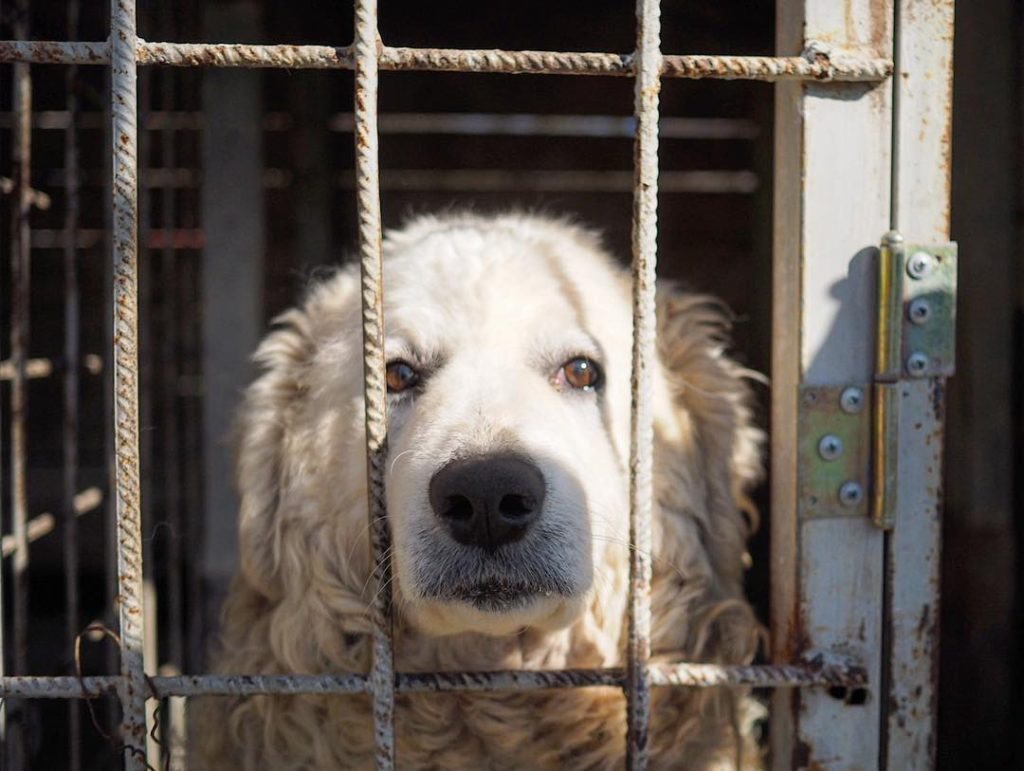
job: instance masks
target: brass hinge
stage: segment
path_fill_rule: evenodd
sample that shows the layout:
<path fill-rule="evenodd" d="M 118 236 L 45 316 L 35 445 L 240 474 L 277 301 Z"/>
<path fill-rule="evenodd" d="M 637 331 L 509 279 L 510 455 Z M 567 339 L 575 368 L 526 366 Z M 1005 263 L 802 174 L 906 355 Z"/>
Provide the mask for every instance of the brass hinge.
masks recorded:
<path fill-rule="evenodd" d="M 956 244 L 928 245 L 906 245 L 898 232 L 887 233 L 879 250 L 875 373 L 872 382 L 822 386 L 801 385 L 798 427 L 798 514 L 803 518 L 850 517 L 869 516 L 881 528 L 893 528 L 898 507 L 899 442 L 901 382 L 918 378 L 944 378 L 953 374 L 955 361 Z"/>

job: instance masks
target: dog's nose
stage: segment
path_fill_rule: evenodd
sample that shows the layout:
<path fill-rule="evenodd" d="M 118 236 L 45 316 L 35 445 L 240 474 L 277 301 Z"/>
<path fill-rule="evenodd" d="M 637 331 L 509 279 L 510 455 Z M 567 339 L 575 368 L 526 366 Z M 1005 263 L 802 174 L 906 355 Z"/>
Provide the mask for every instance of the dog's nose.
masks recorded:
<path fill-rule="evenodd" d="M 449 462 L 434 475 L 429 486 L 429 499 L 435 514 L 457 542 L 479 546 L 489 551 L 522 538 L 540 514 L 545 496 L 545 482 L 543 474 L 537 466 L 519 456 L 503 454 L 470 457 Z"/>

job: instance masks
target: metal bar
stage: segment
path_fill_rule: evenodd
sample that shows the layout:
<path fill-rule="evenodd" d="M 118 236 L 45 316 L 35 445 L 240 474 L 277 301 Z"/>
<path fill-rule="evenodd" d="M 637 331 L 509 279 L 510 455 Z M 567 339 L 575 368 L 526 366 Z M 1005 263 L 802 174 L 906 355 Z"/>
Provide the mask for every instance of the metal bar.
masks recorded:
<path fill-rule="evenodd" d="M 373 611 L 373 656 L 370 680 L 374 706 L 373 717 L 377 769 L 384 771 L 394 768 L 394 686 L 391 600 L 390 531 L 386 513 L 384 482 L 387 447 L 387 400 L 384 349 L 383 286 L 377 119 L 378 57 L 377 0 L 357 0 L 355 4 L 355 92 L 354 96 L 356 169 L 362 299 L 364 382 L 369 526 L 372 569 L 377 587 Z"/>
<path fill-rule="evenodd" d="M 178 429 L 179 407 L 178 398 L 178 282 L 176 252 L 172 239 L 164 239 L 160 257 L 161 325 L 160 381 L 162 389 L 162 460 L 164 517 L 169 526 L 169 537 L 167 541 L 167 625 L 169 629 L 167 655 L 171 667 L 164 666 L 160 669 L 175 669 L 174 675 L 185 670 L 185 626 L 182 541 L 183 533 L 180 433 Z M 186 704 L 181 698 L 171 698 L 166 713 L 164 738 L 167 746 L 168 771 L 183 771 L 187 764 L 186 731 Z M 160 226 L 165 231 L 174 228 L 177 220 L 176 204 L 178 192 L 173 189 L 163 189 L 160 194 Z M 165 114 L 173 113 L 175 105 L 175 82 L 180 77 L 176 71 L 166 70 L 161 73 L 160 92 L 160 109 Z M 175 167 L 176 159 L 176 130 L 168 125 L 160 132 L 161 168 Z M 174 8 L 169 2 L 161 6 L 160 23 L 166 33 L 170 34 L 174 27 Z"/>
<path fill-rule="evenodd" d="M 633 174 L 631 170 L 461 169 L 382 169 L 380 182 L 382 190 L 406 190 L 495 192 L 538 191 L 612 193 L 633 193 Z M 758 175 L 748 170 L 707 169 L 682 171 L 662 171 L 659 178 L 659 193 L 666 194 L 749 194 L 757 190 L 759 183 Z M 200 187 L 204 177 L 198 170 L 189 168 L 157 168 L 140 171 L 141 183 L 148 188 L 188 189 Z M 143 234 L 142 243 L 151 248 L 202 248 L 205 231 L 155 228 Z M 32 231 L 32 248 L 36 250 L 64 248 L 68 240 L 65 231 L 35 227 Z M 282 189 L 292 187 L 294 182 L 292 171 L 280 168 L 264 168 L 260 182 L 265 189 Z M 79 233 L 77 248 L 89 247 L 103 235 L 101 230 L 81 229 Z M 333 182 L 346 191 L 355 189 L 356 183 L 350 172 L 338 176 Z M 41 181 L 56 187 L 64 186 L 63 174 L 57 170 Z M 100 177 L 85 174 L 84 185 L 100 185 Z"/>
<path fill-rule="evenodd" d="M 29 613 L 28 571 L 29 567 L 27 478 L 28 402 L 26 364 L 29 346 L 31 257 L 29 220 L 31 209 L 31 133 L 32 85 L 28 63 L 17 63 L 13 69 L 13 101 L 14 129 L 12 139 L 12 162 L 13 194 L 11 198 L 11 288 L 10 357 L 14 366 L 10 392 L 11 524 L 15 548 L 11 567 L 13 617 L 12 640 L 12 669 L 14 674 L 28 674 L 27 652 Z M 0 715 L 0 730 L 4 735 L 6 755 L 4 759 L 12 768 L 21 768 L 28 763 L 23 711 L 23 705 L 16 701 L 5 705 Z M 18 38 L 28 38 L 28 4 L 26 0 L 16 0 L 13 29 Z M 8 732 L 7 718 L 14 718 L 13 730 Z"/>
<path fill-rule="evenodd" d="M 883 533 L 865 517 L 799 518 L 795 515 L 801 469 L 795 461 L 802 387 L 868 382 L 872 376 L 875 285 L 873 252 L 889 221 L 889 82 L 872 89 L 843 84 L 784 83 L 775 88 L 775 186 L 773 270 L 771 593 L 772 657 L 779 662 L 792 661 L 808 649 L 832 650 L 842 645 L 859 657 L 875 690 L 860 705 L 821 691 L 774 691 L 771 711 L 772 766 L 777 770 L 821 766 L 876 768 L 879 760 L 879 728 L 886 699 L 879 689 L 882 651 L 880 598 L 883 592 Z M 888 0 L 778 0 L 776 38 L 780 54 L 803 50 L 807 36 L 849 46 L 871 41 L 878 51 L 890 52 L 892 3 Z"/>
<path fill-rule="evenodd" d="M 864 671 L 852 662 L 835 656 L 799 665 L 732 666 L 684 663 L 656 663 L 650 665 L 650 679 L 652 687 L 701 688 L 747 686 L 769 688 L 822 687 L 860 687 L 866 684 Z M 470 672 L 400 673 L 396 675 L 396 691 L 400 693 L 464 692 L 520 692 L 537 690 L 591 687 L 621 687 L 628 676 L 624 667 L 586 670 L 517 670 Z M 240 696 L 282 694 L 331 694 L 364 693 L 371 689 L 372 675 L 354 674 L 324 675 L 241 675 L 161 676 L 148 678 L 147 698 L 210 696 Z M 87 698 L 118 688 L 122 677 L 0 677 L 0 698 L 16 695 L 34 698 Z"/>
<path fill-rule="evenodd" d="M 103 499 L 102 491 L 98 488 L 91 487 L 74 495 L 72 504 L 76 517 L 92 511 L 99 507 Z M 30 544 L 52 532 L 56 524 L 56 519 L 52 514 L 45 512 L 32 518 L 27 524 L 27 539 Z M 18 549 L 13 535 L 4 535 L 1 542 L 0 553 L 4 559 L 14 554 Z"/>
<path fill-rule="evenodd" d="M 427 112 L 407 113 L 396 112 L 379 115 L 379 134 L 434 134 L 472 136 L 488 136 L 634 138 L 636 119 L 631 115 L 444 112 Z M 759 126 L 755 120 L 734 118 L 663 117 L 660 123 L 660 138 L 732 140 L 753 140 L 759 136 Z M 148 130 L 173 131 L 201 131 L 207 123 L 202 113 L 174 109 L 172 104 L 165 109 L 151 111 L 139 125 Z M 32 113 L 32 127 L 36 130 L 65 130 L 70 122 L 66 110 L 43 110 Z M 262 125 L 265 132 L 292 130 L 294 122 L 289 112 L 268 112 L 263 115 Z M 349 112 L 332 114 L 326 124 L 331 132 L 352 132 L 354 127 L 354 116 Z M 103 114 L 98 112 L 79 113 L 78 124 L 79 129 L 98 129 L 103 127 Z M 0 128 L 11 127 L 10 113 L 0 112 Z M 0 177 L 0 191 L 7 192 L 8 178 Z M 56 176 L 53 182 L 60 182 L 62 177 Z"/>
<path fill-rule="evenodd" d="M 61 369 L 62 362 L 46 358 L 30 358 L 25 363 L 24 369 L 25 375 L 28 379 L 48 378 Z M 96 375 L 103 371 L 103 362 L 100 356 L 93 354 L 88 354 L 81 358 L 80 366 L 90 374 Z M 15 362 L 8 360 L 0 361 L 0 381 L 12 380 L 15 376 L 16 368 Z M 32 235 L 39 231 L 32 229 Z"/>
<path fill-rule="evenodd" d="M 78 139 L 79 109 L 77 90 L 78 82 L 78 66 L 70 66 L 65 73 L 66 103 L 68 122 L 64 138 L 64 167 L 66 178 L 64 227 L 67 239 L 64 250 L 64 360 L 70 364 L 63 369 L 63 396 L 64 410 L 62 452 L 63 478 L 63 505 L 62 538 L 64 570 L 65 619 L 65 643 L 69 674 L 74 674 L 74 658 L 72 654 L 79 629 L 79 608 L 78 509 L 76 499 L 79 465 L 78 447 L 79 431 L 79 368 L 73 364 L 80 360 L 80 306 L 77 241 L 80 209 L 80 185 Z M 68 705 L 68 735 L 69 771 L 78 771 L 81 767 L 81 706 L 71 701 Z M 67 10 L 67 29 L 69 40 L 78 37 L 79 0 L 69 0 Z"/>
<path fill-rule="evenodd" d="M 779 57 L 687 55 L 665 55 L 659 68 L 663 78 L 776 81 L 795 80 L 877 82 L 889 78 L 893 70 L 892 61 L 866 48 L 837 49 L 815 42 L 801 56 Z M 489 73 L 635 76 L 637 59 L 633 54 L 384 47 L 379 52 L 379 69 L 393 71 L 436 71 Z M 189 44 L 139 41 L 136 54 L 139 65 L 231 67 L 258 68 L 354 69 L 354 47 L 228 44 Z M 105 64 L 109 59 L 107 42 L 0 41 L 0 61 L 25 61 L 34 63 Z"/>
<path fill-rule="evenodd" d="M 145 630 L 143 611 L 143 567 L 142 563 L 138 367 L 138 264 L 137 241 L 138 219 L 137 162 L 137 73 L 135 60 L 136 20 L 134 0 L 111 0 L 111 85 L 113 186 L 114 375 L 114 399 L 118 589 L 120 633 L 122 728 L 125 767 L 131 771 L 142 771 L 146 764 L 146 690 L 143 657 Z"/>
<path fill-rule="evenodd" d="M 945 389 L 940 378 L 924 378 L 905 384 L 899 393 L 900 415 L 897 450 L 901 459 L 897 491 L 899 524 L 886 538 L 885 606 L 889 609 L 884 657 L 888 685 L 883 697 L 888 707 L 883 728 L 881 764 L 888 769 L 924 769 L 936 766 L 936 720 L 938 709 L 939 635 L 942 533 Z M 892 220 L 915 242 L 942 243 L 949 239 L 953 57 L 954 0 L 897 0 L 894 55 L 900 60 L 900 77 L 893 82 L 893 100 L 901 109 L 894 111 Z M 974 391 L 975 404 L 986 403 L 986 394 L 998 393 L 1007 381 L 987 368 L 982 376 L 992 391 Z M 991 511 L 1000 510 L 993 497 L 974 504 Z M 961 436 L 958 443 L 969 456 L 973 445 Z M 982 362 L 992 349 L 975 350 L 972 355 Z M 967 324 L 960 328 L 976 338 L 978 330 Z M 987 714 L 975 715 L 974 726 L 985 723 Z M 998 477 L 988 477 L 991 489 L 999 490 Z M 998 45 L 986 51 L 998 63 Z M 998 305 L 1004 295 L 987 295 L 989 301 Z M 960 381 L 969 394 L 976 381 Z M 970 471 L 957 469 L 957 476 L 972 477 Z M 997 555 L 986 555 L 994 565 L 1001 562 Z M 980 698 L 998 701 L 990 691 Z M 976 670 L 961 676 L 973 680 Z M 980 166 L 982 179 L 990 167 Z M 992 91 L 990 97 L 1000 99 L 999 91 Z M 962 212 L 965 220 L 971 220 L 971 212 Z M 996 181 L 989 192 L 1000 189 Z M 995 648 L 999 643 L 986 639 Z"/>
<path fill-rule="evenodd" d="M 656 324 L 655 304 L 657 243 L 658 131 L 661 58 L 660 47 L 660 0 L 638 0 L 636 5 L 637 27 L 637 73 L 634 111 L 637 125 L 634 156 L 633 265 L 633 341 L 631 387 L 632 402 L 630 454 L 630 567 L 626 693 L 627 701 L 627 768 L 637 770 L 647 767 L 650 708 L 648 661 L 650 654 L 651 525 L 653 497 L 653 378 L 651 367 L 655 360 Z"/>

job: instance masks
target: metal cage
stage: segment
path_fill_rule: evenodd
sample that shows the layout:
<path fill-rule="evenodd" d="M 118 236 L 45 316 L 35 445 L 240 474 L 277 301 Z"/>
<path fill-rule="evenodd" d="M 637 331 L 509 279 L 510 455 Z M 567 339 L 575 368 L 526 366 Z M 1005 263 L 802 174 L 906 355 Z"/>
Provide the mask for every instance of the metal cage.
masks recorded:
<path fill-rule="evenodd" d="M 648 763 L 649 688 L 745 685 L 789 689 L 823 686 L 870 687 L 871 705 L 853 717 L 834 698 L 780 694 L 772 735 L 776 768 L 812 766 L 816 758 L 840 758 L 843 766 L 926 767 L 933 743 L 934 639 L 915 642 L 909 627 L 935 598 L 935 562 L 937 493 L 922 492 L 937 471 L 908 470 L 900 527 L 884 533 L 862 517 L 807 521 L 798 518 L 793 454 L 800 386 L 863 380 L 862 355 L 836 352 L 814 359 L 826 341 L 810 328 L 831 315 L 821 293 L 830 280 L 844 277 L 850 255 L 873 244 L 890 223 L 925 239 L 945 240 L 949 150 L 937 161 L 909 144 L 912 130 L 928 148 L 941 145 L 948 122 L 952 2 L 917 0 L 780 0 L 778 49 L 799 54 L 777 57 L 668 55 L 661 52 L 659 0 L 637 0 L 636 50 L 631 54 L 393 48 L 379 40 L 376 0 L 355 0 L 355 42 L 345 47 L 147 42 L 137 36 L 135 0 L 112 0 L 110 38 L 105 42 L 1 41 L 0 62 L 14 62 L 15 105 L 13 194 L 12 453 L 13 536 L 10 543 L 13 583 L 13 671 L 0 677 L 0 694 L 8 701 L 25 698 L 89 699 L 103 692 L 116 692 L 121 705 L 125 767 L 147 767 L 147 700 L 204 695 L 368 692 L 373 698 L 377 768 L 396 766 L 393 726 L 395 692 L 516 690 L 617 685 L 626 693 L 628 716 L 627 765 L 638 770 Z M 137 78 L 138 66 L 353 69 L 357 193 L 363 306 L 365 423 L 370 525 L 375 580 L 386 586 L 390 571 L 383 480 L 387 441 L 383 337 L 377 85 L 379 70 L 620 76 L 635 79 L 635 147 L 632 269 L 634 334 L 632 388 L 629 638 L 625 668 L 603 670 L 403 673 L 393 671 L 390 592 L 379 592 L 374 615 L 373 664 L 369 674 L 323 675 L 146 676 L 142 658 L 147 633 L 143 610 L 139 411 Z M 662 78 L 744 79 L 777 82 L 777 132 L 773 504 L 773 638 L 777 664 L 748 666 L 649 663 L 652 422 L 649 362 L 655 354 L 654 300 L 658 195 L 659 86 Z M 25 571 L 31 534 L 25 506 L 24 403 L 28 362 L 24 333 L 27 313 L 21 288 L 28 249 L 28 212 L 39 200 L 29 181 L 30 63 L 110 67 L 114 326 L 113 360 L 120 676 L 35 678 L 25 671 Z M 936 375 L 904 388 L 905 421 L 928 413 L 926 431 L 941 432 L 941 407 L 928 387 L 941 381 Z M 853 196 L 859 220 L 834 227 L 844 196 Z M 846 341 L 866 331 L 863 317 L 832 327 Z M 824 166 L 830 135 L 852 163 Z M 870 297 L 870 274 L 854 272 L 852 297 Z M 821 570 L 831 548 L 844 564 L 829 577 Z M 840 190 L 827 188 L 829 177 L 847 171 Z M 900 441 L 914 443 L 921 432 L 908 431 Z M 860 620 L 860 642 L 849 644 Z M 894 59 L 902 80 L 893 84 Z M 860 574 L 860 588 L 846 583 Z"/>

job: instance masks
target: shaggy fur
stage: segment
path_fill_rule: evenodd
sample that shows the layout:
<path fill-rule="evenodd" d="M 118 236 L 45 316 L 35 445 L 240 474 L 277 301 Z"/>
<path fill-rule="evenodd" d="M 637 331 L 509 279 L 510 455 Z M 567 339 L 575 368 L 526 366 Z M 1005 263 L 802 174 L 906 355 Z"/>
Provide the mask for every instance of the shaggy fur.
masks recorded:
<path fill-rule="evenodd" d="M 430 374 L 419 396 L 391 398 L 387 496 L 394 542 L 396 670 L 404 671 L 621 666 L 626 634 L 631 313 L 628 276 L 606 255 L 594 234 L 564 221 L 526 215 L 486 216 L 422 217 L 384 239 L 388 358 L 414 358 Z M 224 630 L 217 670 L 228 673 L 365 672 L 369 665 L 372 588 L 368 560 L 358 270 L 350 265 L 313 288 L 302 306 L 281 316 L 255 356 L 265 372 L 247 391 L 240 418 L 239 461 L 241 567 L 224 610 Z M 669 287 L 658 295 L 659 359 L 655 364 L 655 484 L 652 645 L 655 659 L 748 664 L 758 645 L 759 627 L 742 593 L 746 541 L 754 514 L 744 492 L 761 473 L 761 433 L 752 426 L 745 372 L 724 355 L 729 317 L 717 301 Z M 521 693 L 399 695 L 396 720 L 399 767 L 423 769 L 622 768 L 624 749 L 624 698 L 616 688 Z M 535 460 L 548 479 L 544 537 L 518 542 L 501 570 L 516 571 L 525 559 L 539 572 L 559 570 L 567 587 L 498 611 L 430 597 L 425 576 L 455 576 L 484 567 L 440 535 L 425 499 L 428 479 L 446 460 L 470 453 L 513 449 Z M 373 753 L 368 697 L 305 695 L 204 700 L 198 725 L 206 768 L 287 769 L 369 768 Z M 745 691 L 723 689 L 656 689 L 653 696 L 652 763 L 657 768 L 732 767 L 738 756 L 748 706 Z M 564 392 L 546 374 L 581 352 L 603 363 L 607 383 L 600 393 Z"/>

